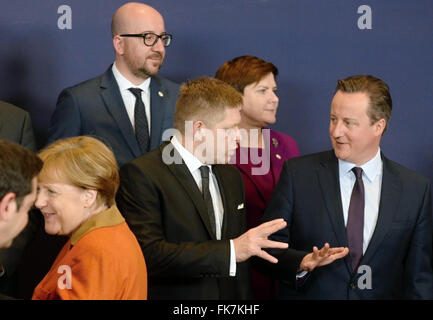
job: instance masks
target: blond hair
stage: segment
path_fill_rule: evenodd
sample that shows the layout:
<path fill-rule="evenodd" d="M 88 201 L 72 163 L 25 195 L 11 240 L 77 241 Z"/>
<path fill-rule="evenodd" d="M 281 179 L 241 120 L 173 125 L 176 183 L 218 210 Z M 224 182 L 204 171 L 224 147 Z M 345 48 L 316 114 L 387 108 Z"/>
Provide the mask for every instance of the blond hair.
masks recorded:
<path fill-rule="evenodd" d="M 117 163 L 114 155 L 110 149 L 103 143 L 95 138 L 87 136 L 79 136 L 56 141 L 39 152 L 39 156 L 44 163 L 39 176 L 40 180 L 59 181 L 73 185 L 80 188 L 98 190 L 96 201 L 99 206 L 105 204 L 110 206 L 116 203 L 114 199 L 119 185 L 119 176 Z"/>
<path fill-rule="evenodd" d="M 212 126 L 224 118 L 226 108 L 234 108 L 241 107 L 242 103 L 242 96 L 238 91 L 228 84 L 215 78 L 202 77 L 185 83 L 181 86 L 179 96 L 177 100 L 174 118 L 174 127 L 182 133 L 185 133 L 185 122 L 190 121 L 201 120 L 208 126 Z"/>

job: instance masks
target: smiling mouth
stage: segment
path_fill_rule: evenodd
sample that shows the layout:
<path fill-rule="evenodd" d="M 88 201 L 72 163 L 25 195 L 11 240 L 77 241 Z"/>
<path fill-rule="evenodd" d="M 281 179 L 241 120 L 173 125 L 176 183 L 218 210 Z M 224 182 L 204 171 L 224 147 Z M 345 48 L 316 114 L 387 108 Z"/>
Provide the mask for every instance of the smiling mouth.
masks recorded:
<path fill-rule="evenodd" d="M 42 212 L 43 215 L 45 219 L 48 219 L 56 214 L 57 213 L 52 213 Z"/>
<path fill-rule="evenodd" d="M 336 145 L 340 146 L 347 145 L 347 143 L 343 142 L 335 141 Z"/>

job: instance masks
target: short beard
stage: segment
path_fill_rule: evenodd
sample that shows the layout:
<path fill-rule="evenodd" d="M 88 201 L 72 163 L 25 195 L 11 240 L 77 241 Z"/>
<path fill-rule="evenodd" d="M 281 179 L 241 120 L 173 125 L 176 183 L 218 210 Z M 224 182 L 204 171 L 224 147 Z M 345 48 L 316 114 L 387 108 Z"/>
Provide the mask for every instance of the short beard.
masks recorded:
<path fill-rule="evenodd" d="M 159 71 L 162 65 L 161 63 L 156 71 L 157 72 L 152 72 L 146 68 L 145 67 L 135 68 L 132 71 L 133 74 L 137 77 L 141 78 L 146 79 L 149 77 L 155 76 Z"/>
<path fill-rule="evenodd" d="M 138 65 L 133 62 L 129 60 L 125 60 L 126 63 L 129 69 L 132 73 L 135 76 L 139 78 L 146 79 L 150 77 L 155 76 L 159 71 L 163 63 L 162 59 L 161 62 L 157 68 L 155 72 L 150 70 L 144 65 Z"/>

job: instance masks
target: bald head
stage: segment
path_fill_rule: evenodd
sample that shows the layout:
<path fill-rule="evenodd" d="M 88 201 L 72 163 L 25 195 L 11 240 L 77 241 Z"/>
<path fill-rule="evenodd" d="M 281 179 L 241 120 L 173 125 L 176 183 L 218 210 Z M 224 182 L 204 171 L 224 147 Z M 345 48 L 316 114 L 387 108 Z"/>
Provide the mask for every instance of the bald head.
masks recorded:
<path fill-rule="evenodd" d="M 112 20 L 111 26 L 111 30 L 113 38 L 117 35 L 125 33 L 138 33 L 143 31 L 134 30 L 137 21 L 139 21 L 143 19 L 148 20 L 159 20 L 163 21 L 163 18 L 159 12 L 150 6 L 145 4 L 134 2 L 130 2 L 120 7 L 115 13 Z"/>
<path fill-rule="evenodd" d="M 115 53 L 115 65 L 119 72 L 127 79 L 135 85 L 139 85 L 149 77 L 157 74 L 164 61 L 165 53 L 165 47 L 161 35 L 166 34 L 163 18 L 160 13 L 150 6 L 140 3 L 131 2 L 124 5 L 117 10 L 113 17 L 112 23 L 113 45 Z M 159 36 L 154 44 L 150 46 L 146 45 L 144 41 L 143 34 L 150 34 L 154 34 Z"/>

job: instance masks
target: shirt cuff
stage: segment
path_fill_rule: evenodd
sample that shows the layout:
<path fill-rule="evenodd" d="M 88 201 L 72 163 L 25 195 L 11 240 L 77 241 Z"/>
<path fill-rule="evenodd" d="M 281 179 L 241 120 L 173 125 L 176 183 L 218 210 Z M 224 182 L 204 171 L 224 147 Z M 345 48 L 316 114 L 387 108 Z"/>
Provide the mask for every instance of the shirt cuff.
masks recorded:
<path fill-rule="evenodd" d="M 230 266 L 229 275 L 232 277 L 236 276 L 236 257 L 235 250 L 233 242 L 233 240 L 230 240 Z"/>
<path fill-rule="evenodd" d="M 304 271 L 306 270 L 299 272 L 296 274 L 296 279 L 298 280 L 304 277 L 308 274 L 308 271 Z"/>

